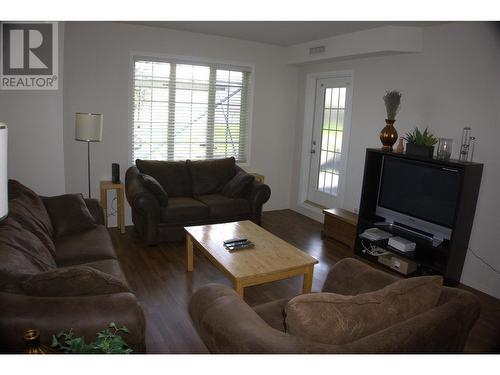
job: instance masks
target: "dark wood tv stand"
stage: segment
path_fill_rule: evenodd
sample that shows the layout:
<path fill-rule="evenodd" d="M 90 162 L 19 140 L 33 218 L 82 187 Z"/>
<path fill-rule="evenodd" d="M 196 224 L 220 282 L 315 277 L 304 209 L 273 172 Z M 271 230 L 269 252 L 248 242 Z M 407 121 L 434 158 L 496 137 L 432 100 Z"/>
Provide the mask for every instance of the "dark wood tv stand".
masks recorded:
<path fill-rule="evenodd" d="M 425 162 L 445 167 L 450 167 L 459 170 L 462 176 L 461 183 L 452 235 L 450 240 L 446 240 L 436 247 L 426 240 L 396 228 L 380 228 L 396 235 L 410 240 L 416 243 L 416 248 L 414 254 L 405 254 L 394 250 L 387 247 L 387 240 L 375 243 L 380 247 L 384 248 L 401 258 L 408 259 L 417 263 L 417 271 L 407 276 L 414 276 L 430 274 L 444 275 L 445 285 L 455 285 L 459 283 L 464 262 L 467 251 L 481 180 L 483 164 L 464 162 L 453 160 L 446 161 L 386 151 L 379 149 L 367 149 L 366 152 L 362 191 L 358 217 L 357 235 L 355 246 L 355 254 L 371 261 L 378 262 L 378 258 L 370 255 L 363 251 L 367 244 L 365 239 L 362 243 L 359 235 L 369 228 L 376 227 L 375 223 L 381 222 L 385 220 L 375 214 L 376 210 L 383 157 L 388 156 Z"/>

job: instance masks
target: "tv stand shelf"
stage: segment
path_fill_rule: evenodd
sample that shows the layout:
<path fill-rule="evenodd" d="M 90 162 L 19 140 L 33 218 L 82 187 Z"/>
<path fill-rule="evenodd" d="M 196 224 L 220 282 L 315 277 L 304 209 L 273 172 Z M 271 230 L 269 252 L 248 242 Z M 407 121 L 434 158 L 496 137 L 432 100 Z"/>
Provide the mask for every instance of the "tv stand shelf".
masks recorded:
<path fill-rule="evenodd" d="M 439 247 L 431 247 L 423 245 L 417 243 L 416 249 L 412 252 L 406 253 L 393 248 L 388 245 L 388 240 L 372 241 L 362 238 L 364 239 L 360 239 L 361 247 L 361 253 L 357 252 L 357 254 L 367 258 L 378 263 L 378 258 L 362 251 L 366 247 L 373 245 L 382 248 L 400 258 L 406 259 L 416 263 L 417 265 L 417 270 L 415 275 L 440 274 L 444 273 L 443 265 L 446 260 L 449 242 L 447 241 L 443 242 Z M 396 234 L 399 236 L 411 240 L 411 238 L 406 237 Z"/>
<path fill-rule="evenodd" d="M 459 283 L 464 262 L 467 251 L 481 180 L 483 164 L 464 162 L 454 160 L 442 161 L 435 159 L 396 153 L 377 149 L 367 149 L 366 152 L 362 191 L 358 217 L 357 236 L 355 244 L 355 254 L 376 263 L 378 258 L 362 251 L 371 242 L 358 236 L 367 229 L 377 227 L 396 236 L 402 237 L 416 243 L 416 247 L 414 253 L 404 253 L 388 247 L 388 240 L 376 241 L 376 245 L 392 253 L 399 258 L 411 260 L 417 264 L 417 270 L 408 276 L 435 274 L 443 275 L 446 285 L 455 285 Z M 437 246 L 428 239 L 399 228 L 395 226 L 392 227 L 381 225 L 385 218 L 376 215 L 384 158 L 398 158 L 398 160 L 422 162 L 430 167 L 453 168 L 460 174 L 459 191 L 450 239 L 446 239 Z M 432 184 L 432 181 L 422 180 L 421 184 Z M 401 191 L 400 199 L 404 199 L 405 192 Z"/>

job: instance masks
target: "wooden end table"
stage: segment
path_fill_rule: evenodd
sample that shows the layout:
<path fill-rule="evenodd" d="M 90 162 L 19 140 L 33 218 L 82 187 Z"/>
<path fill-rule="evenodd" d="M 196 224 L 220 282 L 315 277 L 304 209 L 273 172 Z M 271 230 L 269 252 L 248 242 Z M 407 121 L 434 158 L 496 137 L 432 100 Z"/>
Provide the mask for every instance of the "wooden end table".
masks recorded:
<path fill-rule="evenodd" d="M 107 228 L 108 220 L 108 213 L 107 209 L 108 205 L 107 198 L 107 191 L 113 189 L 116 191 L 117 203 L 117 214 L 118 212 L 117 221 L 117 225 L 121 233 L 125 235 L 125 225 L 124 202 L 124 184 L 120 182 L 118 183 L 114 183 L 111 181 L 100 181 L 100 204 L 104 211 L 104 215 L 105 225 Z"/>
<path fill-rule="evenodd" d="M 187 256 L 187 271 L 193 271 L 193 248 L 195 247 L 199 250 L 220 270 L 233 282 L 234 288 L 239 295 L 243 297 L 245 287 L 251 286 L 288 278 L 299 275 L 303 275 L 303 282 L 302 293 L 311 293 L 314 266 L 318 261 L 304 252 L 272 234 L 261 227 L 250 221 L 185 227 L 187 238 L 186 250 Z M 238 250 L 231 252 L 224 248 L 223 241 L 232 238 L 242 238 L 247 238 L 255 244 L 254 248 Z"/>

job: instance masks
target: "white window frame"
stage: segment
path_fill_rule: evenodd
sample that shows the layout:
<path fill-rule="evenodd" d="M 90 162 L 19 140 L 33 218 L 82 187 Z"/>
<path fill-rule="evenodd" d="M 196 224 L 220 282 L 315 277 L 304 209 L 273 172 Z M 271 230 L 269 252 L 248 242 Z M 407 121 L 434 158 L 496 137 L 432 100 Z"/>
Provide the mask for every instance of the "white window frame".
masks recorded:
<path fill-rule="evenodd" d="M 182 60 L 198 64 L 217 64 L 243 66 L 250 68 L 251 72 L 249 81 L 247 126 L 246 133 L 246 162 L 237 162 L 238 166 L 251 166 L 251 160 L 252 133 L 253 115 L 254 88 L 255 72 L 255 64 L 246 62 L 190 56 L 156 53 L 137 51 L 130 51 L 129 56 L 129 77 L 128 100 L 128 158 L 130 165 L 134 165 L 135 161 L 133 158 L 133 140 L 134 114 L 133 110 L 134 106 L 133 100 L 134 80 L 134 72 L 135 60 L 139 58 L 149 59 L 160 59 L 169 62 L 169 60 Z"/>
<path fill-rule="evenodd" d="M 323 211 L 320 207 L 307 203 L 307 196 L 309 183 L 310 161 L 310 153 L 312 141 L 315 111 L 316 95 L 316 83 L 317 79 L 350 77 L 352 88 L 354 88 L 354 71 L 350 70 L 344 70 L 340 71 L 336 71 L 313 73 L 306 74 L 306 81 L 303 128 L 300 174 L 299 190 L 297 206 L 301 213 L 318 221 L 323 221 Z M 348 109 L 351 115 L 348 125 L 344 130 L 347 141 L 343 148 L 342 155 L 345 151 L 345 158 L 344 165 L 347 166 L 349 149 L 352 112 L 352 99 L 345 105 L 351 105 Z M 346 181 L 341 184 L 339 195 L 340 207 L 343 208 L 344 204 Z M 344 170 L 344 174 L 343 178 L 347 179 L 347 167 Z"/>

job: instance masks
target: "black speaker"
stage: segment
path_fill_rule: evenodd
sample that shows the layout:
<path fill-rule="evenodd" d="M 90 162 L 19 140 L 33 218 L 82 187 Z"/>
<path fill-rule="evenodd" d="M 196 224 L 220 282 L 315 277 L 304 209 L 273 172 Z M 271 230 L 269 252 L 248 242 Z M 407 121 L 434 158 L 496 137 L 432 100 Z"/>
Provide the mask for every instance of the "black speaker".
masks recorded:
<path fill-rule="evenodd" d="M 120 181 L 120 168 L 119 164 L 115 163 L 112 163 L 112 182 L 115 183 L 119 183 Z"/>

